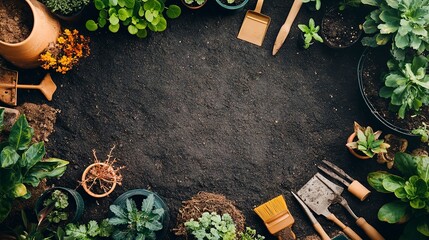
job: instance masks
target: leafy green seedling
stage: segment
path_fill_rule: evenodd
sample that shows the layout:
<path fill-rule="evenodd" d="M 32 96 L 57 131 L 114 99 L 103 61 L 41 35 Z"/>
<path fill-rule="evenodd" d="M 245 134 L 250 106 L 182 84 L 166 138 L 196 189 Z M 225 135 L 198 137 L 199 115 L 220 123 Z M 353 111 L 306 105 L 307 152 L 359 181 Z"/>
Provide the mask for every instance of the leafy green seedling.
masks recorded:
<path fill-rule="evenodd" d="M 315 2 L 315 8 L 316 10 L 320 10 L 321 6 L 321 0 L 302 0 L 303 3 Z"/>
<path fill-rule="evenodd" d="M 265 237 L 260 235 L 256 233 L 256 230 L 249 227 L 246 227 L 246 231 L 239 234 L 242 240 L 264 240 L 265 238 Z"/>
<path fill-rule="evenodd" d="M 318 33 L 320 27 L 315 25 L 314 19 L 310 18 L 308 26 L 304 24 L 298 24 L 298 28 L 303 32 L 304 36 L 304 46 L 302 46 L 306 49 L 308 49 L 313 42 L 313 40 L 323 43 L 323 40 Z"/>
<path fill-rule="evenodd" d="M 412 130 L 412 134 L 420 135 L 421 137 L 421 142 L 429 144 L 429 125 L 424 122 L 422 122 L 422 124 L 419 128 Z"/>
<path fill-rule="evenodd" d="M 234 240 L 236 237 L 236 228 L 233 220 L 230 215 L 226 213 L 221 216 L 214 212 L 210 213 L 205 211 L 200 218 L 196 221 L 192 219 L 188 221 L 184 224 L 186 228 L 196 239 L 201 240 L 215 240 L 219 239 L 228 240 Z"/>
<path fill-rule="evenodd" d="M 205 0 L 185 0 L 185 3 L 189 5 L 191 5 L 195 3 L 196 4 L 200 6 L 204 4 L 205 2 Z"/>
<path fill-rule="evenodd" d="M 100 224 L 93 220 L 89 221 L 88 224 L 83 224 L 79 225 L 71 223 L 70 223 L 66 225 L 65 233 L 65 237 L 64 239 L 70 238 L 75 239 L 86 240 L 90 240 L 99 239 L 96 237 L 110 237 L 110 236 L 112 232 L 112 226 L 109 222 L 108 219 L 103 219 Z"/>
<path fill-rule="evenodd" d="M 353 149 L 356 149 L 362 152 L 366 155 L 372 158 L 375 154 L 382 153 L 386 153 L 390 145 L 386 143 L 385 144 L 383 139 L 378 139 L 382 132 L 378 131 L 374 132 L 370 126 L 364 128 L 360 126 L 356 121 L 354 124 L 354 130 L 356 133 L 358 140 L 354 142 L 347 143 L 346 146 Z"/>
<path fill-rule="evenodd" d="M 47 216 L 48 221 L 52 223 L 58 223 L 62 221 L 64 221 L 68 219 L 68 212 L 63 210 L 67 208 L 69 205 L 68 199 L 68 195 L 60 190 L 54 190 L 50 196 L 50 197 L 46 199 L 43 203 L 43 206 L 46 207 L 53 205 L 54 207 L 53 209 Z"/>

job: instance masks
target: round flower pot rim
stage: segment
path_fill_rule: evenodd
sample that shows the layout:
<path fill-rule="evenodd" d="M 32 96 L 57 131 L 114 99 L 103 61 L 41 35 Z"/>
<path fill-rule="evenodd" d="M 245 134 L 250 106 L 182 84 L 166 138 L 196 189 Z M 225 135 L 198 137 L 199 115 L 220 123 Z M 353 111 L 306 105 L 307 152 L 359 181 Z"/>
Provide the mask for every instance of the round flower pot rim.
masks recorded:
<path fill-rule="evenodd" d="M 237 5 L 228 5 L 221 2 L 220 0 L 216 0 L 217 3 L 223 8 L 230 10 L 237 10 L 242 8 L 247 4 L 249 0 L 245 0 L 241 3 Z"/>
<path fill-rule="evenodd" d="M 185 2 L 185 0 L 181 0 L 182 4 L 186 6 L 186 7 L 190 9 L 195 10 L 202 8 L 207 2 L 207 0 L 204 1 L 203 4 L 195 6 L 190 5 Z"/>
<path fill-rule="evenodd" d="M 93 197 L 98 198 L 106 197 L 107 196 L 113 192 L 117 184 L 116 174 L 113 175 L 115 176 L 113 180 L 112 186 L 109 191 L 106 192 L 102 194 L 97 194 L 93 192 L 89 189 L 86 181 L 86 177 L 92 167 L 93 168 L 94 166 L 101 165 L 109 168 L 108 169 L 108 170 L 114 173 L 114 171 L 113 167 L 105 163 L 100 162 L 98 163 L 94 163 L 88 166 L 85 170 L 82 175 L 82 180 L 81 178 L 82 183 L 82 187 L 83 187 L 86 193 Z"/>
<path fill-rule="evenodd" d="M 365 160 L 371 159 L 372 158 L 366 155 L 360 155 L 358 152 L 351 148 L 347 146 L 348 149 L 351 154 L 360 159 Z M 357 134 L 358 133 L 354 132 L 348 137 L 347 142 L 348 143 L 353 142 L 353 141 L 355 138 Z"/>
<path fill-rule="evenodd" d="M 407 138 L 412 138 L 407 140 L 410 140 L 415 139 L 419 140 L 420 136 L 412 134 L 410 130 L 407 130 L 403 128 L 396 126 L 382 117 L 372 104 L 366 95 L 364 91 L 363 78 L 363 69 L 367 54 L 372 49 L 368 46 L 363 52 L 359 60 L 357 69 L 358 81 L 359 88 L 362 98 L 374 117 L 381 123 L 386 127 L 394 132 Z"/>

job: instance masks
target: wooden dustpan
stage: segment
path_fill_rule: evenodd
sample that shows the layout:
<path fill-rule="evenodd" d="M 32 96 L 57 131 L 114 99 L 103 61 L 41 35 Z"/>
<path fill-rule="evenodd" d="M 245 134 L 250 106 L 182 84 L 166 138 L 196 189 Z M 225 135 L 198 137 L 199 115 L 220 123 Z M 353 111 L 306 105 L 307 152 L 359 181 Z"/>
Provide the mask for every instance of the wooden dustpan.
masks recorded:
<path fill-rule="evenodd" d="M 248 10 L 243 21 L 241 28 L 237 37 L 243 40 L 257 45 L 262 46 L 263 41 L 269 25 L 271 20 L 269 16 L 260 13 L 261 11 L 264 0 L 258 0 L 255 10 Z"/>
<path fill-rule="evenodd" d="M 49 73 L 45 75 L 44 79 L 42 81 L 39 85 L 18 85 L 18 72 L 16 71 L 0 67 L 0 101 L 1 101 L 9 105 L 16 106 L 17 104 L 17 88 L 29 89 L 33 89 L 40 90 L 50 102 L 54 93 L 57 87 L 53 81 Z"/>

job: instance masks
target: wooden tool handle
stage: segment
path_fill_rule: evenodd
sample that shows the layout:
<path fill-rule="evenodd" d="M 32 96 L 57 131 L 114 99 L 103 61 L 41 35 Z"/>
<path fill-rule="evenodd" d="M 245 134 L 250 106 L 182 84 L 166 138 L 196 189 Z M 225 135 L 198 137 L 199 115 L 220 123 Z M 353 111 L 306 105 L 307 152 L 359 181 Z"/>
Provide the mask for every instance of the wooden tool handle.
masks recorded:
<path fill-rule="evenodd" d="M 294 21 L 302 5 L 302 0 L 294 0 L 294 2 L 290 10 L 285 22 L 280 29 L 277 37 L 273 47 L 272 55 L 275 55 L 281 47 L 282 46 L 290 31 L 292 24 Z"/>
<path fill-rule="evenodd" d="M 291 228 L 291 226 L 289 227 L 287 227 L 283 229 L 279 232 L 276 234 L 278 238 L 278 240 L 294 240 L 296 239 L 296 235 L 293 232 Z"/>
<path fill-rule="evenodd" d="M 360 228 L 364 230 L 365 234 L 372 240 L 384 240 L 384 237 L 371 225 L 363 218 L 361 217 L 357 219 L 356 223 Z"/>
<path fill-rule="evenodd" d="M 335 215 L 331 213 L 331 214 L 328 215 L 327 218 L 328 219 L 332 221 L 339 226 L 348 237 L 352 240 L 361 240 L 363 239 L 349 227 L 342 223 Z"/>
<path fill-rule="evenodd" d="M 322 240 L 331 240 L 331 239 L 321 226 L 319 223 L 315 223 L 313 226 L 320 236 Z"/>
<path fill-rule="evenodd" d="M 258 13 L 261 13 L 262 8 L 264 0 L 258 0 L 254 11 Z"/>
<path fill-rule="evenodd" d="M 356 180 L 354 180 L 348 187 L 348 191 L 362 201 L 363 201 L 368 197 L 371 192 L 370 190 L 369 190 L 359 182 Z"/>

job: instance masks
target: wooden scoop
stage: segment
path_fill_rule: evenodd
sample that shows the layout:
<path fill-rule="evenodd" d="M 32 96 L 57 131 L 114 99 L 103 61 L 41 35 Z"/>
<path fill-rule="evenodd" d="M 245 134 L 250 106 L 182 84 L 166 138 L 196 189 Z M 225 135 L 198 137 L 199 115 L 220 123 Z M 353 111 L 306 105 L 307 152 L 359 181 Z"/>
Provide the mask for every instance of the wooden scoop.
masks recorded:
<path fill-rule="evenodd" d="M 264 39 L 271 20 L 269 16 L 262 14 L 261 15 L 261 11 L 264 0 L 258 0 L 254 11 L 250 10 L 247 11 L 243 22 L 238 35 L 237 38 L 241 39 L 259 46 L 263 46 L 262 45 Z"/>

